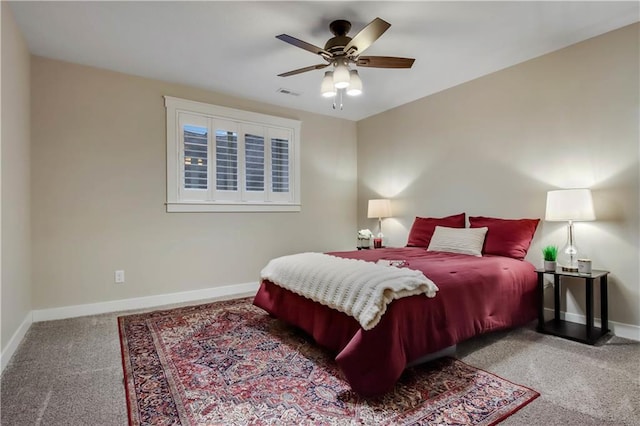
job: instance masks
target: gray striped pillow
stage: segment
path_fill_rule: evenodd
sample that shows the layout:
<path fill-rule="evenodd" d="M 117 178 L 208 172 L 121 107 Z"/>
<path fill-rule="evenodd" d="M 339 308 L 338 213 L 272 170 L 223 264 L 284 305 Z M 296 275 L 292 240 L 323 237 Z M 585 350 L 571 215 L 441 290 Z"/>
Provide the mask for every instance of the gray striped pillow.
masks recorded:
<path fill-rule="evenodd" d="M 489 227 L 471 228 L 452 228 L 436 226 L 427 251 L 437 251 L 464 254 L 482 257 L 482 249 L 487 231 Z"/>

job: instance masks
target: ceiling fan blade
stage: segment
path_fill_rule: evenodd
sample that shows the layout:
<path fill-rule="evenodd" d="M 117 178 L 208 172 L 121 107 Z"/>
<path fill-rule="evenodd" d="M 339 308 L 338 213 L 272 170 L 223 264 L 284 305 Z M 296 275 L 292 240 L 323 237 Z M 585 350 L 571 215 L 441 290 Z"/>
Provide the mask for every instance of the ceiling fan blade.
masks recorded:
<path fill-rule="evenodd" d="M 357 66 L 367 67 L 386 68 L 411 68 L 415 60 L 414 58 L 387 57 L 385 56 L 360 56 L 356 62 Z"/>
<path fill-rule="evenodd" d="M 294 70 L 277 75 L 281 77 L 286 77 L 302 73 L 309 71 L 320 69 L 327 67 L 330 64 L 316 64 L 318 65 L 314 65 Z"/>
<path fill-rule="evenodd" d="M 345 46 L 344 50 L 347 54 L 351 54 L 350 51 L 352 48 L 356 48 L 356 54 L 360 54 L 381 36 L 391 25 L 387 22 L 379 18 L 376 18 L 351 39 L 351 41 Z"/>
<path fill-rule="evenodd" d="M 293 37 L 286 34 L 282 34 L 275 37 L 281 40 L 292 45 L 322 56 L 326 58 L 330 58 L 331 54 L 325 50 L 319 47 Z"/>

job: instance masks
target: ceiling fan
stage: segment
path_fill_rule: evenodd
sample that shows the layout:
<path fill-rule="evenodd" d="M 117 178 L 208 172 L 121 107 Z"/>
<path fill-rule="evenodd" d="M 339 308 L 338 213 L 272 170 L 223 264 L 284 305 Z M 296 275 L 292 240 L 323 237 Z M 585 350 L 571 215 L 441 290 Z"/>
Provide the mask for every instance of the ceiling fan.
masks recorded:
<path fill-rule="evenodd" d="M 334 36 L 328 40 L 323 48 L 319 47 L 286 34 L 275 36 L 280 40 L 318 55 L 327 62 L 294 70 L 279 74 L 280 77 L 286 77 L 314 70 L 323 69 L 333 64 L 334 72 L 325 72 L 325 78 L 322 85 L 322 95 L 326 97 L 334 96 L 339 89 L 345 89 L 351 86 L 346 94 L 355 95 L 360 94 L 362 90 L 362 84 L 356 70 L 349 69 L 349 64 L 361 67 L 386 68 L 411 68 L 416 59 L 408 58 L 381 56 L 361 56 L 363 52 L 373 44 L 391 25 L 380 18 L 376 18 L 352 38 L 347 35 L 351 27 L 351 22 L 344 20 L 336 20 L 330 23 L 329 27 Z M 328 85 L 330 79 L 333 84 Z"/>
<path fill-rule="evenodd" d="M 329 25 L 330 31 L 335 35 L 328 40 L 323 48 L 314 45 L 285 34 L 278 35 L 276 38 L 300 48 L 321 56 L 328 63 L 309 66 L 280 74 L 278 76 L 285 77 L 305 72 L 324 68 L 338 60 L 345 60 L 358 66 L 381 68 L 411 68 L 415 59 L 383 56 L 359 56 L 392 25 L 380 18 L 376 18 L 352 38 L 346 35 L 351 28 L 351 22 L 344 20 L 335 20 Z"/>

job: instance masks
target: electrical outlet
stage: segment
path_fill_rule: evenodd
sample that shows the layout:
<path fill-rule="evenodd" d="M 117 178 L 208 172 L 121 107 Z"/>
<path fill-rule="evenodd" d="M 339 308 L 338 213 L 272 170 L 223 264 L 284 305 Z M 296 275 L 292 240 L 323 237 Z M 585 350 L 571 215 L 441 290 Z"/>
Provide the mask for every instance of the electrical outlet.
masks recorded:
<path fill-rule="evenodd" d="M 125 274 L 124 270 L 116 270 L 114 276 L 115 274 L 115 283 L 124 283 L 125 281 Z"/>

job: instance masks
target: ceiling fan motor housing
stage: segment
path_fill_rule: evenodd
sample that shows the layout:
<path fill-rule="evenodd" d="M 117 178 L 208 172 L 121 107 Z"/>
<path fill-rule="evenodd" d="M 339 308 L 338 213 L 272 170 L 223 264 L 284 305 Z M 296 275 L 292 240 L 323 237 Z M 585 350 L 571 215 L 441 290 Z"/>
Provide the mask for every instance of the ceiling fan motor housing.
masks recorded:
<path fill-rule="evenodd" d="M 332 54 L 338 53 L 342 52 L 344 48 L 352 39 L 346 35 L 349 31 L 351 27 L 351 22 L 344 20 L 334 20 L 329 26 L 330 30 L 335 36 L 327 41 L 325 45 L 324 49 Z"/>
<path fill-rule="evenodd" d="M 353 38 L 346 36 L 335 36 L 327 41 L 325 45 L 324 49 L 333 55 L 337 53 L 341 53 L 347 45 Z"/>

